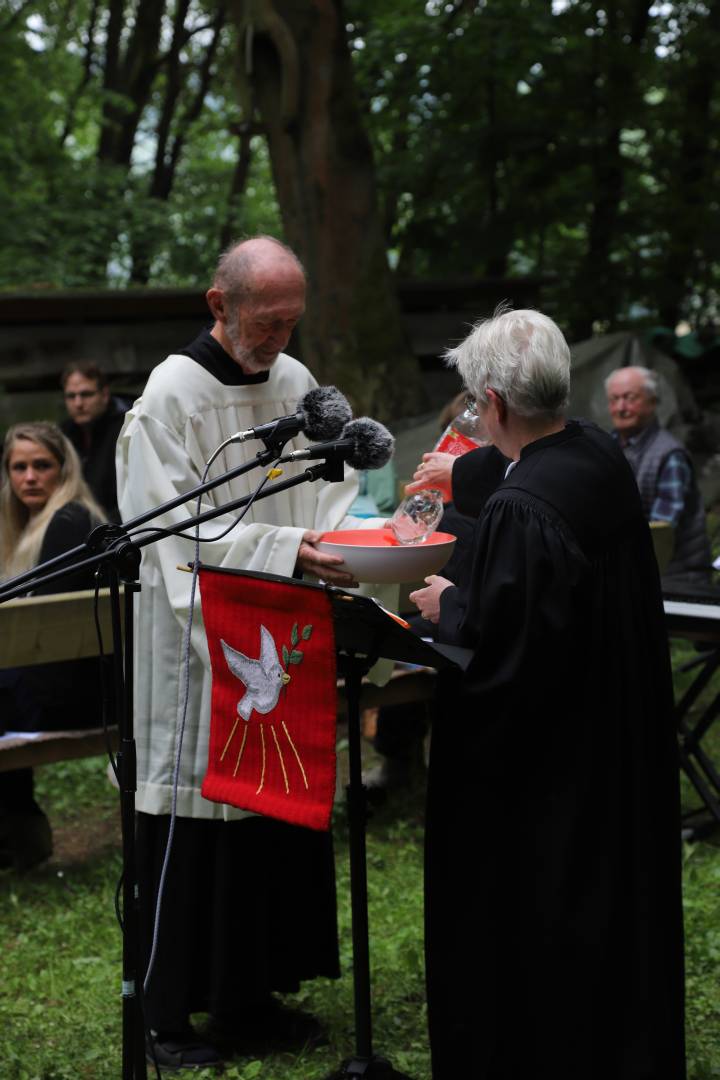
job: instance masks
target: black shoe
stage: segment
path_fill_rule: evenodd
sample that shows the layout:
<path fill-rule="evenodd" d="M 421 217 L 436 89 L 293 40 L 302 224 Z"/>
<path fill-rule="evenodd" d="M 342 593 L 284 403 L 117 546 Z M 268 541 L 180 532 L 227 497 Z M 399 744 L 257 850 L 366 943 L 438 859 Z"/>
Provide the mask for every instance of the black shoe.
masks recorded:
<path fill-rule="evenodd" d="M 52 833 L 48 817 L 43 812 L 7 812 L 0 817 L 0 868 L 7 869 L 11 868 L 24 873 L 48 859 L 52 853 Z"/>
<path fill-rule="evenodd" d="M 301 1010 L 293 1009 L 271 996 L 260 1001 L 249 1003 L 239 1009 L 233 1016 L 211 1017 L 208 1026 L 208 1036 L 219 1046 L 241 1054 L 308 1049 L 326 1045 L 329 1041 L 326 1031 L 315 1017 Z"/>
<path fill-rule="evenodd" d="M 198 1069 L 222 1066 L 225 1061 L 216 1048 L 199 1037 L 189 1025 L 186 1030 L 179 1032 L 151 1032 L 146 1047 L 146 1061 L 168 1070 Z"/>

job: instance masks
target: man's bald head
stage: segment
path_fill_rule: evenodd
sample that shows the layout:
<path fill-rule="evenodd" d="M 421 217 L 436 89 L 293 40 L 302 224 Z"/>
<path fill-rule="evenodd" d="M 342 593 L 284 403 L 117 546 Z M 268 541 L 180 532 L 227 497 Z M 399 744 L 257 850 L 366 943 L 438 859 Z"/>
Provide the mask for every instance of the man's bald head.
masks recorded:
<path fill-rule="evenodd" d="M 212 334 L 248 375 L 270 369 L 280 351 L 285 348 L 296 323 L 305 309 L 305 273 L 300 261 L 291 249 L 273 237 L 259 236 L 234 245 L 220 257 L 213 285 L 207 294 L 208 303 L 216 321 Z"/>
<path fill-rule="evenodd" d="M 214 287 L 222 289 L 229 298 L 236 303 L 261 287 L 268 277 L 275 278 L 280 277 L 305 283 L 305 273 L 301 262 L 289 247 L 273 237 L 258 236 L 233 245 L 220 256 L 213 283 Z"/>

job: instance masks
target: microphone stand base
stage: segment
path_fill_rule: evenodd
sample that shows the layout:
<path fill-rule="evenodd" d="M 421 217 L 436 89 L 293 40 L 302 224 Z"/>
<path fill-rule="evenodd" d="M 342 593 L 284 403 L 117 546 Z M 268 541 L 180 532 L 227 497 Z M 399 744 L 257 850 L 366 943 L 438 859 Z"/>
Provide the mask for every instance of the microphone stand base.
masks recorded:
<path fill-rule="evenodd" d="M 373 1054 L 370 1058 L 358 1057 L 346 1059 L 336 1071 L 327 1076 L 324 1080 L 413 1080 L 409 1076 L 394 1069 L 390 1062 L 386 1058 Z"/>

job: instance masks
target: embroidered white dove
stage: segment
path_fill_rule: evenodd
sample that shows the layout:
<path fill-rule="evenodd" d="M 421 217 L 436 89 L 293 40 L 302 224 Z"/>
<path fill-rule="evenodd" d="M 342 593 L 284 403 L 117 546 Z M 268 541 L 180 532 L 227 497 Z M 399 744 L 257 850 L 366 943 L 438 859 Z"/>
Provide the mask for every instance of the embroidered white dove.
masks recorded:
<path fill-rule="evenodd" d="M 279 661 L 276 645 L 270 632 L 262 624 L 260 628 L 261 638 L 259 659 L 253 659 L 234 649 L 221 639 L 221 643 L 228 666 L 233 675 L 246 685 L 246 693 L 237 705 L 237 713 L 247 722 L 254 708 L 260 714 L 268 714 L 277 703 L 281 689 L 290 681 L 291 676 L 284 671 Z"/>

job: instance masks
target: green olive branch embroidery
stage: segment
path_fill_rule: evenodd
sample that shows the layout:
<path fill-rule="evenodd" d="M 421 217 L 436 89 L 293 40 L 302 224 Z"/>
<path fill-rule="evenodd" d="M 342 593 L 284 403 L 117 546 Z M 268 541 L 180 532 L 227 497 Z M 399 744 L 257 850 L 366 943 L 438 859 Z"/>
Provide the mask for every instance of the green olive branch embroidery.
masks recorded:
<path fill-rule="evenodd" d="M 292 627 L 290 638 L 290 650 L 284 643 L 282 646 L 282 655 L 285 672 L 287 674 L 288 668 L 292 665 L 299 665 L 305 656 L 303 650 L 296 647 L 300 641 L 309 641 L 313 630 L 312 624 L 306 624 L 300 634 L 298 624 L 296 621 Z M 287 693 L 287 682 L 284 683 L 283 692 Z M 289 682 L 290 676 L 287 677 Z"/>

